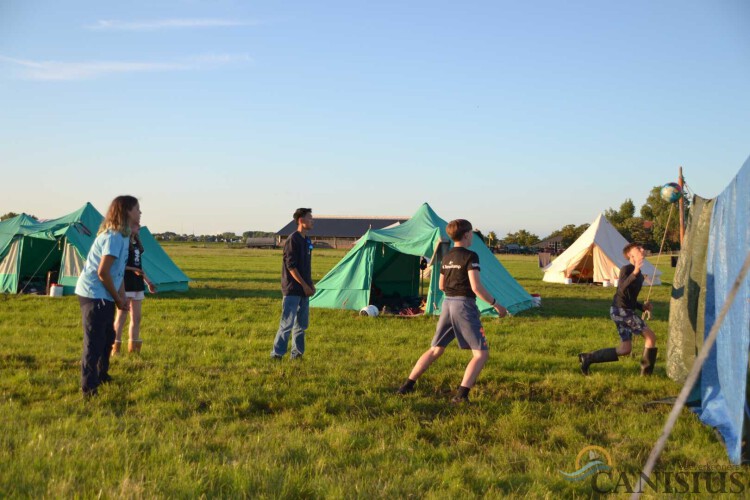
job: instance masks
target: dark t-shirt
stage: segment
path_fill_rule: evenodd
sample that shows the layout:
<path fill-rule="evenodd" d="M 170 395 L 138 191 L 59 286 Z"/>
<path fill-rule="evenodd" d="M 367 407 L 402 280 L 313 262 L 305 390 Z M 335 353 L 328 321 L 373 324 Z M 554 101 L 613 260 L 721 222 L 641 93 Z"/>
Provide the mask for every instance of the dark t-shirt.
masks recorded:
<path fill-rule="evenodd" d="M 632 310 L 638 309 L 643 310 L 643 305 L 636 301 L 644 280 L 642 270 L 636 275 L 632 274 L 636 266 L 629 264 L 621 268 L 618 280 L 618 287 L 613 299 L 612 306 Z"/>
<path fill-rule="evenodd" d="M 291 269 L 296 269 L 302 278 L 308 285 L 312 286 L 311 269 L 311 258 L 313 245 L 310 239 L 303 236 L 297 231 L 292 234 L 286 241 L 284 246 L 281 279 L 282 294 L 286 296 L 305 296 L 302 286 L 296 281 L 289 271 Z"/>
<path fill-rule="evenodd" d="M 476 298 L 476 294 L 472 290 L 468 274 L 469 270 L 473 270 L 480 271 L 479 258 L 475 252 L 462 247 L 454 247 L 443 257 L 441 265 L 441 272 L 444 276 L 444 293 L 449 297 L 463 297 Z"/>
<path fill-rule="evenodd" d="M 126 269 L 124 275 L 124 287 L 126 292 L 137 292 L 145 290 L 143 275 L 138 275 L 134 272 Z M 142 253 L 139 247 L 131 242 L 129 247 L 127 267 L 132 267 L 142 269 L 142 263 L 141 259 Z"/>

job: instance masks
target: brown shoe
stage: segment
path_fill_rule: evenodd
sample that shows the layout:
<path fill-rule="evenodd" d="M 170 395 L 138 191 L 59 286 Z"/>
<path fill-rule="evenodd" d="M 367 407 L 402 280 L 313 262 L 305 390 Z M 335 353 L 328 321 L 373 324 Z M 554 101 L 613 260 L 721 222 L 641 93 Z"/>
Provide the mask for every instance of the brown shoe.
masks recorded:
<path fill-rule="evenodd" d="M 122 342 L 120 341 L 115 341 L 112 347 L 111 354 L 111 356 L 115 356 L 119 354 L 121 351 L 121 346 Z"/>
<path fill-rule="evenodd" d="M 129 353 L 139 354 L 141 350 L 142 340 L 132 340 L 130 341 L 129 342 L 128 349 Z"/>

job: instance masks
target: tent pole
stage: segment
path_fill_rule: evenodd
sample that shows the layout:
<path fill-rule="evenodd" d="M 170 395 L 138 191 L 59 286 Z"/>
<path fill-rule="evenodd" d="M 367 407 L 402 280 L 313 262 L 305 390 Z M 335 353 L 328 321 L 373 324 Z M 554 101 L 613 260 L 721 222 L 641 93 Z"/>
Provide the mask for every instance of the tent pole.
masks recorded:
<path fill-rule="evenodd" d="M 680 243 L 681 247 L 683 242 L 684 236 L 685 225 L 684 214 L 684 196 L 681 196 L 679 200 L 679 207 Z M 678 183 L 682 191 L 684 187 L 684 182 L 682 166 L 680 166 L 679 169 Z"/>

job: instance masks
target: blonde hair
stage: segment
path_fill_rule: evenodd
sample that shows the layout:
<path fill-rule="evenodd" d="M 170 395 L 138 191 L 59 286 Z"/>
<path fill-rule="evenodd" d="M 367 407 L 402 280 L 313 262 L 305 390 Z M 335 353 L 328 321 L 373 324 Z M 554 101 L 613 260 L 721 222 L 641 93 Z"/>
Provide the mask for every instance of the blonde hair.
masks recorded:
<path fill-rule="evenodd" d="M 108 230 L 118 232 L 124 236 L 129 237 L 131 233 L 130 223 L 128 217 L 128 213 L 132 208 L 138 204 L 137 198 L 127 195 L 123 195 L 115 198 L 110 205 L 106 215 L 99 228 L 98 235 Z"/>

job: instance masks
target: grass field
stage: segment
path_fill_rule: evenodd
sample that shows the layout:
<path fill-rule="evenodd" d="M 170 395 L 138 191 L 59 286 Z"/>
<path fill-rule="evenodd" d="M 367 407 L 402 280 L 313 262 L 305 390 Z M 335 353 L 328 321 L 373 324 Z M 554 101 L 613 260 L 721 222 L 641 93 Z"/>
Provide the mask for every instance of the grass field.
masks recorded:
<path fill-rule="evenodd" d="M 665 376 L 664 365 L 671 269 L 663 258 L 664 286 L 654 287 L 655 316 L 650 323 L 658 338 L 659 360 L 653 378 L 640 378 L 638 357 L 595 366 L 587 379 L 578 372 L 577 352 L 616 345 L 618 337 L 608 317 L 612 288 L 543 284 L 535 257 L 501 257 L 501 261 L 529 292 L 542 294 L 543 307 L 506 319 L 484 320 L 491 356 L 472 394 L 470 407 L 452 407 L 447 403 L 460 380 L 468 355 L 453 346 L 418 383 L 416 393 L 403 398 L 393 394 L 433 336 L 436 318 L 359 317 L 355 312 L 312 309 L 304 360 L 271 362 L 269 354 L 280 313 L 280 251 L 174 245 L 165 247 L 177 264 L 194 280 L 189 291 L 148 297 L 144 305 L 142 355 L 114 358 L 111 384 L 102 387 L 98 398 L 84 403 L 80 391 L 81 320 L 76 299 L 0 295 L 0 496 L 7 497 L 379 497 L 590 497 L 591 482 L 567 482 L 559 471 L 574 472 L 577 453 L 588 444 L 606 448 L 617 471 L 641 469 L 671 407 L 646 403 L 678 394 L 679 386 Z M 658 465 L 661 469 L 688 470 L 728 463 L 724 450 L 712 431 L 685 410 Z M 320 250 L 314 255 L 313 274 L 317 282 L 340 258 L 344 252 Z"/>

